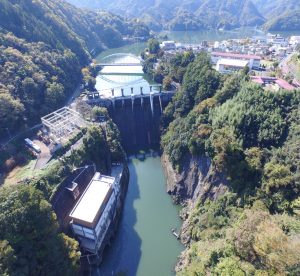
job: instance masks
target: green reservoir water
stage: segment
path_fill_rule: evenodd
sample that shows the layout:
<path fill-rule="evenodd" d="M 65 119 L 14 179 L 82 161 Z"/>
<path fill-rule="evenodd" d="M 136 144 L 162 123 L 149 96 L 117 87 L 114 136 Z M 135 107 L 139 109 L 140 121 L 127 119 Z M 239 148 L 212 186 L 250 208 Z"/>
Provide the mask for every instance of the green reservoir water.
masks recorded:
<path fill-rule="evenodd" d="M 264 32 L 258 29 L 250 28 L 238 28 L 240 29 L 222 31 L 216 30 L 193 31 L 162 31 L 159 36 L 167 36 L 169 40 L 173 40 L 177 42 L 184 43 L 188 43 L 195 44 L 199 43 L 204 40 L 209 41 L 219 41 L 229 39 L 236 39 L 249 37 L 256 36 L 264 34 Z"/>
<path fill-rule="evenodd" d="M 117 233 L 110 247 L 104 253 L 103 262 L 99 268 L 94 272 L 94 275 L 121 275 L 162 276 L 173 275 L 177 259 L 180 253 L 184 248 L 176 238 L 171 234 L 171 228 L 175 228 L 179 229 L 181 224 L 178 214 L 179 208 L 172 204 L 170 196 L 166 193 L 165 178 L 159 157 L 149 157 L 142 161 L 134 158 L 129 161 L 130 179 L 122 216 Z"/>
<path fill-rule="evenodd" d="M 230 39 L 238 39 L 256 36 L 261 36 L 266 35 L 266 32 L 256 28 L 246 27 L 242 27 L 244 28 L 240 28 L 232 30 L 217 30 L 195 31 L 162 31 L 159 35 L 162 37 L 166 35 L 168 38 L 168 40 L 173 40 L 180 43 L 188 43 L 195 44 L 199 43 L 204 40 L 209 41 L 220 41 Z M 287 37 L 293 35 L 300 35 L 300 31 L 286 32 L 274 32 L 277 33 L 284 37 Z"/>

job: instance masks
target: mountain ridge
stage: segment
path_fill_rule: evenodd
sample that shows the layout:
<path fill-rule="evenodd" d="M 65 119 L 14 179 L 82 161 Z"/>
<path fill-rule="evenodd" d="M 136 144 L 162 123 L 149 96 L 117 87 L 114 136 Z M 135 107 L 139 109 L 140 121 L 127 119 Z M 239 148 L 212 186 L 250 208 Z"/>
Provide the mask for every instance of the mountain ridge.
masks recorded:
<path fill-rule="evenodd" d="M 105 0 L 88 0 L 84 1 L 78 0 L 67 0 L 73 4 L 82 7 L 94 9 L 101 9 L 109 11 L 116 14 L 120 14 L 126 17 L 136 17 L 150 27 L 153 31 L 159 31 L 163 29 L 173 31 L 217 29 L 232 29 L 247 26 L 260 26 L 266 30 L 277 31 L 300 30 L 300 23 L 298 23 L 296 11 L 300 11 L 300 1 L 296 0 L 244 0 L 240 1 L 220 0 L 184 0 L 180 1 L 176 0 L 172 1 L 168 0 L 164 1 L 160 0 L 147 0 L 142 2 L 135 0 L 126 1 L 122 0 L 109 1 Z M 279 27 L 280 23 L 284 27 Z"/>
<path fill-rule="evenodd" d="M 240 1 L 236 0 L 207 0 L 195 1 L 187 0 L 179 1 L 177 0 L 173 1 L 149 0 L 142 3 L 136 0 L 126 1 L 124 0 L 110 1 L 88 0 L 83 3 L 78 0 L 68 0 L 71 4 L 96 9 L 103 9 L 118 14 L 125 14 L 125 16 L 135 16 L 139 13 L 138 17 L 151 28 L 155 30 L 161 29 L 180 30 L 192 29 L 193 30 L 199 29 L 222 28 L 234 28 L 244 26 L 254 26 L 263 24 L 265 21 L 264 17 L 258 12 L 254 4 L 249 0 L 244 0 Z M 216 16 L 216 11 L 220 15 Z"/>

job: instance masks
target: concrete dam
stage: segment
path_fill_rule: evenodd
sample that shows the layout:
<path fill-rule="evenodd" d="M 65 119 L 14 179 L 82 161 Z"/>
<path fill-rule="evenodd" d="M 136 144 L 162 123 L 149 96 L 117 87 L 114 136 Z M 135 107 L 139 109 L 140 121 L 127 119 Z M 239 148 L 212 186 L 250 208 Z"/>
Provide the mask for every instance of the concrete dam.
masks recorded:
<path fill-rule="evenodd" d="M 107 108 L 111 117 L 120 130 L 123 146 L 126 152 L 135 152 L 142 149 L 145 150 L 152 148 L 156 149 L 159 148 L 160 138 L 160 119 L 164 109 L 168 104 L 176 91 L 163 91 L 161 85 L 154 83 L 146 79 L 142 69 L 141 59 L 133 55 L 123 54 L 115 54 L 105 58 L 103 62 L 103 68 L 97 78 L 97 93 L 92 93 L 87 96 L 87 102 L 92 105 L 102 106 Z"/>

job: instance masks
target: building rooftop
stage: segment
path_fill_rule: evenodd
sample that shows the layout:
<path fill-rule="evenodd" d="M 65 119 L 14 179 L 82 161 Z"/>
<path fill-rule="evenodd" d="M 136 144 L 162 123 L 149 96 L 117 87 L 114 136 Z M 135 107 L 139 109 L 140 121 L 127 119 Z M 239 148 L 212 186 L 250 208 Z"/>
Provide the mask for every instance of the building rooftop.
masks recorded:
<path fill-rule="evenodd" d="M 243 68 L 248 65 L 249 62 L 248 61 L 232 59 L 220 59 L 218 62 L 219 65 L 225 65 L 230 66 L 239 67 Z"/>
<path fill-rule="evenodd" d="M 115 178 L 113 177 L 104 176 L 97 172 L 92 179 L 84 192 L 73 209 L 70 214 L 70 218 L 72 218 L 74 222 L 83 225 L 90 227 L 93 227 L 94 223 L 97 222 L 112 192 L 112 185 L 114 182 Z"/>
<path fill-rule="evenodd" d="M 252 81 L 261 85 L 272 84 L 276 84 L 281 88 L 287 90 L 293 90 L 297 88 L 290 84 L 286 81 L 282 79 L 279 79 L 275 77 L 259 76 L 252 76 L 251 79 Z"/>
<path fill-rule="evenodd" d="M 251 59 L 260 60 L 261 58 L 260 56 L 254 55 L 241 54 L 225 52 L 212 52 L 211 55 L 225 57 L 231 58 L 244 59 Z"/>
<path fill-rule="evenodd" d="M 282 79 L 277 79 L 276 81 L 276 85 L 277 84 L 282 88 L 286 90 L 293 90 L 296 88 L 290 84 L 286 81 Z"/>
<path fill-rule="evenodd" d="M 163 45 L 170 44 L 175 44 L 175 41 L 163 41 L 162 43 Z"/>

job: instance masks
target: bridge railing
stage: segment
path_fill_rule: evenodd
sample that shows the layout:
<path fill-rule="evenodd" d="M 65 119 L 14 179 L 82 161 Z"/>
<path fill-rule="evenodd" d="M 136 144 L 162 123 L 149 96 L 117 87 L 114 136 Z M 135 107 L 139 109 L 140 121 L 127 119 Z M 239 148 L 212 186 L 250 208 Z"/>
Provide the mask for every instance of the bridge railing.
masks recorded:
<path fill-rule="evenodd" d="M 124 88 L 121 88 L 121 95 L 119 91 L 118 95 L 115 90 L 116 89 L 111 89 L 110 94 L 109 92 L 104 95 L 100 95 L 99 92 L 91 93 L 90 92 L 87 96 L 87 100 L 91 102 L 97 102 L 105 100 L 129 99 L 140 98 L 142 98 L 154 96 L 168 94 L 174 94 L 176 91 L 176 89 L 168 91 L 163 90 L 161 86 L 149 86 L 150 90 L 149 93 L 144 93 L 144 87 L 140 87 L 139 92 L 138 94 L 134 93 L 134 89 L 132 86 L 130 90 L 131 94 L 125 94 L 124 92 Z M 153 88 L 159 88 L 159 90 L 153 90 Z"/>
<path fill-rule="evenodd" d="M 96 63 L 96 65 L 103 66 L 138 66 L 142 64 L 143 63 L 143 59 L 141 57 L 128 53 L 116 53 L 107 56 L 103 58 L 102 59 L 100 62 Z M 118 58 L 117 61 L 113 60 L 117 57 Z"/>

